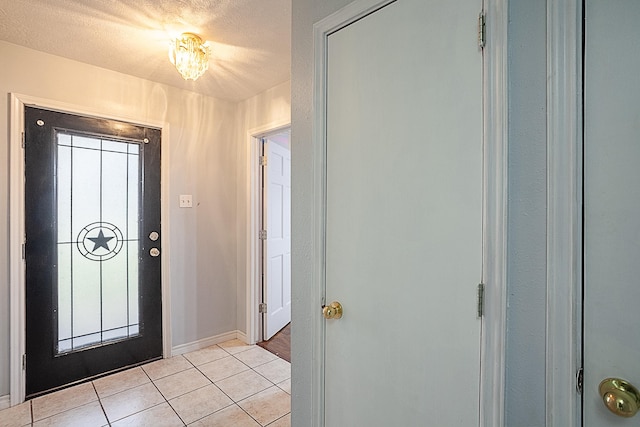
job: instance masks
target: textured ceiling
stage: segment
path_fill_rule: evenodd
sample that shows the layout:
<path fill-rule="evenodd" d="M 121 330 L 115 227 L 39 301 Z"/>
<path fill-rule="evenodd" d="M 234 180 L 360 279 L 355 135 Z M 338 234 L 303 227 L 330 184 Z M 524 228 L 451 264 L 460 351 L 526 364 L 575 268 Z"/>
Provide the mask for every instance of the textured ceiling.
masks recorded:
<path fill-rule="evenodd" d="M 290 79 L 290 66 L 291 0 L 45 0 L 0 0 L 0 40 L 150 80 L 224 99 L 240 101 Z M 168 45 L 171 38 L 183 32 L 195 32 L 210 43 L 212 50 L 209 70 L 195 82 L 183 80 L 168 59 Z"/>

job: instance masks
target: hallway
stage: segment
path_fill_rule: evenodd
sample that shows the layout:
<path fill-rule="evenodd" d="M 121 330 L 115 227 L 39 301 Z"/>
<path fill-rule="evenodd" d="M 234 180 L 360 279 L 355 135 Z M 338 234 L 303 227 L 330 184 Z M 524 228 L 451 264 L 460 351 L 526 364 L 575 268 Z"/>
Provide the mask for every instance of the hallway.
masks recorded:
<path fill-rule="evenodd" d="M 290 363 L 257 346 L 248 346 L 237 339 L 196 351 L 157 361 L 40 397 L 0 412 L 0 427 L 45 426 L 184 426 L 290 427 Z"/>

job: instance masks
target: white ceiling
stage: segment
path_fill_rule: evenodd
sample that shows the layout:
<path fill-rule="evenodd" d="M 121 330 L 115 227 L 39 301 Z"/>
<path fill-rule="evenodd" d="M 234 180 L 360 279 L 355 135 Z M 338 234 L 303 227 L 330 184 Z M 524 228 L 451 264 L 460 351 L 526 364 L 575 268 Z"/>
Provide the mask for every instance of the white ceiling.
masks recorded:
<path fill-rule="evenodd" d="M 290 79 L 291 21 L 291 0 L 0 0 L 0 40 L 150 80 L 224 99 L 240 101 Z M 195 32 L 210 43 L 212 50 L 209 70 L 195 82 L 183 80 L 168 59 L 168 46 L 170 38 L 183 32 Z"/>

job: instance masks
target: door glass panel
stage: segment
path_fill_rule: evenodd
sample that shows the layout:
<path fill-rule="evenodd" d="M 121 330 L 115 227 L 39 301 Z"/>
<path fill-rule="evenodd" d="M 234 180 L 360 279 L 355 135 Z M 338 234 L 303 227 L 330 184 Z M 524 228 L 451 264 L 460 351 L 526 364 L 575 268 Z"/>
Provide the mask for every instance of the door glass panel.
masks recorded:
<path fill-rule="evenodd" d="M 139 204 L 141 189 L 140 146 L 135 142 L 100 138 L 59 130 L 56 135 L 57 239 L 57 332 L 56 355 L 139 335 L 140 311 L 138 306 L 139 272 Z"/>

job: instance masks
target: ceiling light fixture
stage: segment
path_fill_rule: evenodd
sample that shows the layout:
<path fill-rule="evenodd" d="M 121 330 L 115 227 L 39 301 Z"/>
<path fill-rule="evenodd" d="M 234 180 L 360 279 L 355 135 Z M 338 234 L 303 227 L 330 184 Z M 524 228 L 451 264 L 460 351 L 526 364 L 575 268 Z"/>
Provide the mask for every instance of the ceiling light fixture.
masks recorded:
<path fill-rule="evenodd" d="M 192 33 L 183 33 L 171 42 L 169 48 L 169 58 L 172 63 L 185 80 L 195 80 L 204 74 L 209 65 L 210 48 L 208 44 L 202 41 L 201 37 Z"/>

